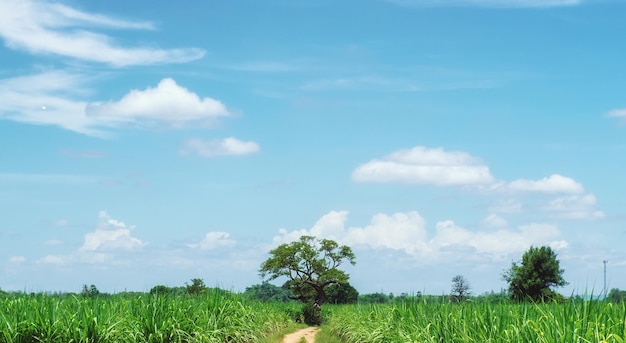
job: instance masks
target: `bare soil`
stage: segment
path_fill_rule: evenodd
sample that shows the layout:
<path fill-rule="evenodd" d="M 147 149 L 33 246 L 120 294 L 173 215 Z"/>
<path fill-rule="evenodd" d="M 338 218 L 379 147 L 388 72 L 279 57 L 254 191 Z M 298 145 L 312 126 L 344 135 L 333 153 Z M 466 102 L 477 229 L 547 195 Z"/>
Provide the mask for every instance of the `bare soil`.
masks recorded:
<path fill-rule="evenodd" d="M 299 343 L 303 337 L 307 343 L 315 343 L 315 336 L 320 328 L 314 327 L 310 327 L 308 328 L 302 329 L 293 333 L 286 335 L 281 343 Z"/>

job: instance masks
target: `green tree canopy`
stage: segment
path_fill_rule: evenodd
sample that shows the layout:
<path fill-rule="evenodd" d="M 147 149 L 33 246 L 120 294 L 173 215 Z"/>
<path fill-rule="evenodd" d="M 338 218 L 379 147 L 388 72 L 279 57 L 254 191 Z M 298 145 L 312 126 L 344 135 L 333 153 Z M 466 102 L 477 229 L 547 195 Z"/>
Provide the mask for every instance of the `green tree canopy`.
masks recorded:
<path fill-rule="evenodd" d="M 91 284 L 93 285 L 88 286 L 85 284 L 84 284 L 81 291 L 81 296 L 88 297 L 97 297 L 100 293 L 100 292 L 95 285 Z"/>
<path fill-rule="evenodd" d="M 287 281 L 284 286 L 295 295 L 295 299 L 305 302 L 313 301 L 319 307 L 326 299 L 325 287 L 331 284 L 346 283 L 350 275 L 339 269 L 344 260 L 355 265 L 355 257 L 350 247 L 344 245 L 340 246 L 336 241 L 325 239 L 318 239 L 312 236 L 302 236 L 298 241 L 282 244 L 269 252 L 271 257 L 263 262 L 259 271 L 263 279 L 272 280 L 282 277 L 286 277 Z"/>
<path fill-rule="evenodd" d="M 327 295 L 327 302 L 334 304 L 350 304 L 357 303 L 358 298 L 359 294 L 357 290 L 347 282 L 346 283 L 334 284 L 328 285 L 325 290 Z"/>
<path fill-rule="evenodd" d="M 529 250 L 523 254 L 521 264 L 513 262 L 511 268 L 503 273 L 503 277 L 509 284 L 509 293 L 512 299 L 516 301 L 530 300 L 535 301 L 542 301 L 554 299 L 557 295 L 551 287 L 563 286 L 567 284 L 563 277 L 564 270 L 560 268 L 556 254 L 549 246 L 537 247 L 531 246 Z"/>
<path fill-rule="evenodd" d="M 260 284 L 253 285 L 247 288 L 243 294 L 253 299 L 256 299 L 265 302 L 286 302 L 290 300 L 289 295 L 289 291 L 283 288 L 273 285 L 266 281 L 265 281 Z"/>
<path fill-rule="evenodd" d="M 188 294 L 194 295 L 198 295 L 204 292 L 207 288 L 203 280 L 199 278 L 195 278 L 191 280 L 193 282 L 190 284 L 186 284 L 186 289 Z"/>
<path fill-rule="evenodd" d="M 626 302 L 626 290 L 621 290 L 617 288 L 612 288 L 608 294 L 607 298 L 612 302 L 617 303 Z"/>

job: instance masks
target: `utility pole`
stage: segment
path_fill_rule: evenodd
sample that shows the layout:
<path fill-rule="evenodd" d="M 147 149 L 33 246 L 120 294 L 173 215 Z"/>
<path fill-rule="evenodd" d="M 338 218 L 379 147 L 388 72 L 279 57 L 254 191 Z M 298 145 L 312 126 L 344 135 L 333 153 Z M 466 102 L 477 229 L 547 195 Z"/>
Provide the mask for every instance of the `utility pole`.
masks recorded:
<path fill-rule="evenodd" d="M 603 260 L 604 268 L 604 288 L 603 286 L 604 294 L 604 298 L 606 298 L 607 294 L 606 277 L 606 267 L 608 260 Z"/>

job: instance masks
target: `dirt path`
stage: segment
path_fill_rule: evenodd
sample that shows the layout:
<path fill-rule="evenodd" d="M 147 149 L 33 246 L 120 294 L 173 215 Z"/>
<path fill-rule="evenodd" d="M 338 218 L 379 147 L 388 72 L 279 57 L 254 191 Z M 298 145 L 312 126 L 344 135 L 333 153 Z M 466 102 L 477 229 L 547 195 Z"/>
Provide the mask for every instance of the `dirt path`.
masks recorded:
<path fill-rule="evenodd" d="M 307 343 L 315 343 L 315 336 L 320 328 L 314 327 L 310 327 L 295 332 L 287 335 L 283 339 L 282 343 L 299 343 L 302 338 L 306 338 L 305 339 Z"/>

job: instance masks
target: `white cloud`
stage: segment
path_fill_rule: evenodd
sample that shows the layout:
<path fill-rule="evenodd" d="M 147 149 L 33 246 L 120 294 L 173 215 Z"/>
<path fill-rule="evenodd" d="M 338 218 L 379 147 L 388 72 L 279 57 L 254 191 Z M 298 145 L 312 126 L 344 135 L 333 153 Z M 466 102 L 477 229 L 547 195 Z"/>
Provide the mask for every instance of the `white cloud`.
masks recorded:
<path fill-rule="evenodd" d="M 173 127 L 181 127 L 191 122 L 202 125 L 212 124 L 218 117 L 228 116 L 229 112 L 223 104 L 217 100 L 207 97 L 201 98 L 196 94 L 178 85 L 170 78 L 163 79 L 155 88 L 148 88 L 144 91 L 132 90 L 118 102 L 90 103 L 84 99 L 89 95 L 89 87 L 92 77 L 63 71 L 47 71 L 37 74 L 0 80 L 0 101 L 3 105 L 0 111 L 0 118 L 39 125 L 56 125 L 69 130 L 93 136 L 107 136 L 103 128 L 115 128 L 121 126 L 153 126 L 157 124 Z"/>
<path fill-rule="evenodd" d="M 203 250 L 211 250 L 224 247 L 230 247 L 235 246 L 236 242 L 230 238 L 230 234 L 225 232 L 208 232 L 200 243 L 191 243 L 186 246 L 193 248 L 197 248 Z"/>
<path fill-rule="evenodd" d="M 504 228 L 509 226 L 508 222 L 505 219 L 498 215 L 492 213 L 482 220 L 482 223 L 484 226 L 496 228 Z"/>
<path fill-rule="evenodd" d="M 215 118 L 230 115 L 226 108 L 220 101 L 207 97 L 201 99 L 198 95 L 180 86 L 172 78 L 167 78 L 160 81 L 156 87 L 143 90 L 132 90 L 119 101 L 111 101 L 104 103 L 92 103 L 87 108 L 87 116 L 115 125 L 134 123 L 138 121 L 154 121 L 170 123 L 176 126 L 193 121 L 200 121 L 209 122 Z"/>
<path fill-rule="evenodd" d="M 584 188 L 581 184 L 570 178 L 556 174 L 550 176 L 539 180 L 517 179 L 505 185 L 506 190 L 517 192 L 531 192 L 575 194 L 584 193 Z"/>
<path fill-rule="evenodd" d="M 279 229 L 279 235 L 273 238 L 273 244 L 276 245 L 296 240 L 302 235 L 311 235 L 321 238 L 330 238 L 344 244 L 362 249 L 389 249 L 404 252 L 422 264 L 434 264 L 459 260 L 498 261 L 525 251 L 532 245 L 549 245 L 562 248 L 567 247 L 567 242 L 557 239 L 560 235 L 558 227 L 548 224 L 532 224 L 512 229 L 502 229 L 495 231 L 472 231 L 459 226 L 450 220 L 438 222 L 434 235 L 429 235 L 424 219 L 417 212 L 397 213 L 392 215 L 380 214 L 373 216 L 371 222 L 363 227 L 345 227 L 348 211 L 331 211 L 318 220 L 310 230 L 303 229 L 290 232 L 284 229 Z"/>
<path fill-rule="evenodd" d="M 387 0 L 387 1 L 401 6 L 412 7 L 458 6 L 463 7 L 468 6 L 496 8 L 540 8 L 551 7 L 572 6 L 580 4 L 582 0 Z"/>
<path fill-rule="evenodd" d="M 192 153 L 205 157 L 210 157 L 228 155 L 245 155 L 255 153 L 261 150 L 257 142 L 249 141 L 242 141 L 232 137 L 220 140 L 212 140 L 190 139 L 185 142 L 184 146 L 179 152 L 184 155 Z"/>
<path fill-rule="evenodd" d="M 122 29 L 153 29 L 153 25 L 146 22 L 133 22 L 80 11 L 64 5 L 35 0 L 5 0 L 0 3 L 0 35 L 5 41 L 7 46 L 14 49 L 19 49 L 38 54 L 52 54 L 89 61 L 104 63 L 118 67 L 136 65 L 185 62 L 201 58 L 205 52 L 200 49 L 171 49 L 167 50 L 147 47 L 137 48 L 127 48 L 116 45 L 112 38 L 103 34 L 87 30 L 88 27 L 98 27 Z"/>
<path fill-rule="evenodd" d="M 430 149 L 422 146 L 418 146 L 411 149 L 397 151 L 380 159 L 376 159 L 357 167 L 352 174 L 352 179 L 357 182 L 390 182 L 407 183 L 430 184 L 442 186 L 455 185 L 472 185 L 493 183 L 494 179 L 486 165 L 482 164 L 480 160 L 464 152 L 446 152 L 442 148 Z"/>
<path fill-rule="evenodd" d="M 573 195 L 564 197 L 560 197 L 552 200 L 544 207 L 544 209 L 555 214 L 556 217 L 567 219 L 601 219 L 605 217 L 604 213 L 596 208 L 597 200 L 593 194 L 586 194 L 582 195 Z"/>
<path fill-rule="evenodd" d="M 134 227 L 128 227 L 125 223 L 111 218 L 105 211 L 101 211 L 99 215 L 100 219 L 100 223 L 94 232 L 87 233 L 84 237 L 84 242 L 79 251 L 87 252 L 123 250 L 128 251 L 136 250 L 141 248 L 146 244 L 137 238 L 132 236 L 131 231 Z"/>
<path fill-rule="evenodd" d="M 80 100 L 85 96 L 84 91 L 88 78 L 84 75 L 59 71 L 47 71 L 37 74 L 0 80 L 0 101 L 3 105 L 0 111 L 0 119 L 5 119 L 32 124 L 45 125 L 56 125 L 66 129 L 85 134 L 96 136 L 102 136 L 103 132 L 93 128 L 97 125 L 97 121 L 86 116 L 85 109 L 87 105 L 86 101 Z M 41 108 L 45 105 L 45 110 Z"/>

